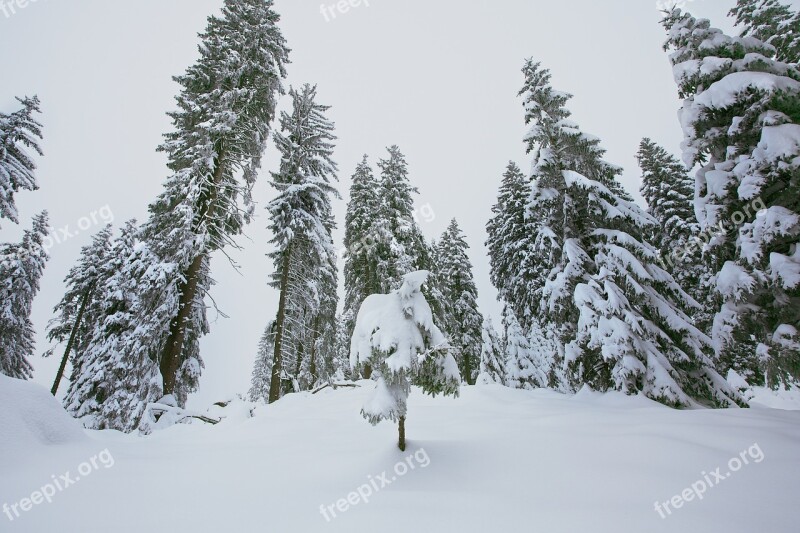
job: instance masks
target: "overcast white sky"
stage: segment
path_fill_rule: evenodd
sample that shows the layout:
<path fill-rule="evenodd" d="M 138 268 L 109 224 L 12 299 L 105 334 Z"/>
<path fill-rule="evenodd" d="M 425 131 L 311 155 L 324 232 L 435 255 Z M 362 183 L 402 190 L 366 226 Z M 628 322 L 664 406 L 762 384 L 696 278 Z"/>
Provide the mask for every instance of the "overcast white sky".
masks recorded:
<path fill-rule="evenodd" d="M 516 96 L 522 80 L 520 70 L 525 57 L 535 57 L 552 70 L 554 87 L 576 95 L 569 106 L 581 128 L 602 138 L 609 160 L 624 167 L 623 184 L 638 198 L 639 174 L 634 156 L 641 138 L 647 135 L 676 153 L 681 136 L 675 113 L 679 105 L 666 54 L 660 49 L 664 39 L 655 0 L 504 0 L 373 0 L 327 22 L 320 12 L 321 0 L 275 0 L 283 31 L 292 50 L 288 84 L 317 83 L 320 102 L 334 106 L 329 114 L 337 124 L 341 201 L 335 204 L 339 225 L 343 224 L 351 173 L 365 152 L 374 164 L 388 145 L 398 144 L 407 157 L 413 184 L 419 187 L 418 205 L 430 205 L 436 219 L 420 222 L 427 238 L 438 236 L 455 216 L 468 237 L 483 312 L 498 317 L 499 309 L 489 280 L 484 231 L 505 165 L 511 159 L 527 170 L 531 159 L 524 154 L 522 107 Z M 170 79 L 196 59 L 197 33 L 204 28 L 206 16 L 217 11 L 223 0 L 37 0 L 7 19 L 0 10 L 0 110 L 15 110 L 13 96 L 38 94 L 43 102 L 44 158 L 39 159 L 39 191 L 17 197 L 25 226 L 36 211 L 49 210 L 54 228 L 68 226 L 75 236 L 54 246 L 33 315 L 41 353 L 46 347 L 43 334 L 52 309 L 63 294 L 63 278 L 99 225 L 79 232 L 80 221 L 108 205 L 117 226 L 132 217 L 144 220 L 148 203 L 156 197 L 167 174 L 164 156 L 154 151 L 170 124 L 164 112 L 172 109 L 177 87 Z M 242 266 L 238 273 L 222 258 L 215 261 L 213 275 L 219 282 L 212 294 L 228 319 L 209 313 L 213 331 L 202 342 L 206 369 L 194 405 L 205 405 L 236 392 L 247 392 L 256 346 L 264 326 L 277 310 L 277 294 L 265 285 L 269 272 L 267 218 L 263 206 L 273 196 L 267 173 L 277 167 L 276 151 L 270 144 L 257 194 L 258 218 L 240 241 L 245 251 L 232 253 Z M 695 0 L 687 5 L 696 16 L 708 17 L 716 27 L 732 29 L 725 14 L 735 0 Z M 37 381 L 50 387 L 58 360 L 33 359 Z M 20 230 L 6 221 L 0 229 L 0 241 L 16 240 Z"/>

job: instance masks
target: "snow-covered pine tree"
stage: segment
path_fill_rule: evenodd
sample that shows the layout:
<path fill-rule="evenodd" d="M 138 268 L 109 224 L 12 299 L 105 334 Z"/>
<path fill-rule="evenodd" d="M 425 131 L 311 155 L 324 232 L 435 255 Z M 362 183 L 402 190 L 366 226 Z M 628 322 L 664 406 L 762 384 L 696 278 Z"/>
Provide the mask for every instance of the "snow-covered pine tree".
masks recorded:
<path fill-rule="evenodd" d="M 434 322 L 433 314 L 421 290 L 429 274 L 426 270 L 406 274 L 399 289 L 389 294 L 375 294 L 366 298 L 359 311 L 351 344 L 350 359 L 351 366 L 354 370 L 365 364 L 370 364 L 374 370 L 376 385 L 375 391 L 362 408 L 362 415 L 373 425 L 385 419 L 398 422 L 399 438 L 398 445 L 401 450 L 405 450 L 405 423 L 407 411 L 407 400 L 412 384 L 418 386 L 427 394 L 434 395 L 441 394 L 457 396 L 461 379 L 456 361 L 451 354 L 444 336 Z"/>
<path fill-rule="evenodd" d="M 338 294 L 338 272 L 337 257 L 332 237 L 332 232 L 336 226 L 333 216 L 330 212 L 324 224 L 327 232 L 326 254 L 321 257 L 321 263 L 316 273 L 317 291 L 317 304 L 310 323 L 311 342 L 309 358 L 303 368 L 307 368 L 306 389 L 312 388 L 323 382 L 329 381 L 334 373 L 337 354 L 337 331 L 338 321 L 337 310 L 339 301 Z"/>
<path fill-rule="evenodd" d="M 563 354 L 573 389 L 586 384 L 597 390 L 619 390 L 629 394 L 642 393 L 667 405 L 686 406 L 698 402 L 723 407 L 741 401 L 738 395 L 715 370 L 709 357 L 710 339 L 693 325 L 685 311 L 691 307 L 692 299 L 658 263 L 658 251 L 643 240 L 644 232 L 657 222 L 634 203 L 616 179 L 621 170 L 605 161 L 599 140 L 583 133 L 572 120 L 565 106 L 569 96 L 551 89 L 549 71 L 528 59 L 523 69 L 526 81 L 521 92 L 531 130 L 525 138 L 529 152 L 535 153 L 531 199 L 528 209 L 534 220 L 532 258 L 537 269 L 529 284 L 531 292 L 542 299 L 537 313 L 543 317 L 542 332 L 556 334 L 563 347 Z"/>
<path fill-rule="evenodd" d="M 548 383 L 546 368 L 543 368 L 542 361 L 536 359 L 530 343 L 529 335 L 525 331 L 519 322 L 510 306 L 505 306 L 503 313 L 503 323 L 505 334 L 505 382 L 509 387 L 529 390 L 539 388 L 546 387 Z"/>
<path fill-rule="evenodd" d="M 421 262 L 425 264 L 429 275 L 423 287 L 423 294 L 431 307 L 435 323 L 439 324 L 449 341 L 449 331 L 455 331 L 458 326 L 454 314 L 453 302 L 445 296 L 445 287 L 446 283 L 445 274 L 440 267 L 443 251 L 441 247 L 442 243 L 433 239 L 429 244 Z"/>
<path fill-rule="evenodd" d="M 530 182 L 514 162 L 509 162 L 503 177 L 496 204 L 492 208 L 493 215 L 487 225 L 488 238 L 486 242 L 489 252 L 491 282 L 498 291 L 498 299 L 513 307 L 518 315 L 528 317 L 534 305 L 526 283 L 529 272 L 527 272 L 531 230 L 526 215 L 526 208 L 530 194 Z"/>
<path fill-rule="evenodd" d="M 32 230 L 25 230 L 21 243 L 0 245 L 0 373 L 13 378 L 28 379 L 32 377 L 32 368 L 28 359 L 33 355 L 35 344 L 33 326 L 30 317 L 33 301 L 39 289 L 40 280 L 48 257 L 43 241 L 45 236 L 49 233 L 47 212 L 43 212 L 33 218 Z"/>
<path fill-rule="evenodd" d="M 506 352 L 504 344 L 498 332 L 494 327 L 491 317 L 487 316 L 484 321 L 482 332 L 482 343 L 480 363 L 480 372 L 477 381 L 480 384 L 506 384 L 505 370 L 506 366 Z"/>
<path fill-rule="evenodd" d="M 345 235 L 344 239 L 345 255 L 344 275 L 345 295 L 343 315 L 348 332 L 348 347 L 358 310 L 367 295 L 382 293 L 384 281 L 380 279 L 379 273 L 383 268 L 380 263 L 388 256 L 388 251 L 382 248 L 392 239 L 387 221 L 382 218 L 384 212 L 380 195 L 380 184 L 376 179 L 365 155 L 353 174 L 349 200 L 345 221 Z"/>
<path fill-rule="evenodd" d="M 143 306 L 142 297 L 161 286 L 164 276 L 170 274 L 140 239 L 136 221 L 130 220 L 123 226 L 118 237 L 113 240 L 85 315 L 92 318 L 86 321 L 88 339 L 74 357 L 69 387 L 63 403 L 67 411 L 90 429 L 114 429 L 125 432 L 136 430 L 148 403 L 158 401 L 163 395 L 162 380 L 152 346 L 158 343 L 158 330 L 151 324 L 167 317 L 168 307 L 156 308 L 150 317 Z M 182 376 L 186 381 L 196 380 L 200 370 L 189 367 L 184 370 L 192 373 L 192 377 Z M 185 402 L 185 397 L 178 397 L 180 401 Z"/>
<path fill-rule="evenodd" d="M 320 331 L 335 331 L 336 291 L 336 256 L 331 235 L 334 225 L 331 209 L 331 197 L 339 194 L 330 182 L 336 179 L 337 166 L 333 161 L 334 125 L 324 116 L 329 107 L 315 103 L 316 88 L 306 84 L 300 91 L 290 90 L 293 103 L 292 113 L 281 113 L 281 132 L 275 134 L 276 145 L 282 156 L 279 171 L 272 174 L 272 183 L 279 195 L 268 205 L 275 249 L 270 255 L 276 265 L 271 285 L 280 291 L 269 398 L 270 403 L 280 398 L 282 379 L 291 375 L 297 389 L 312 387 L 318 376 L 313 375 L 318 341 L 323 340 L 331 346 L 321 348 L 332 354 L 335 348 L 333 335 L 319 336 Z"/>
<path fill-rule="evenodd" d="M 378 166 L 381 170 L 380 189 L 382 204 L 380 219 L 388 224 L 390 241 L 381 243 L 379 249 L 387 255 L 379 260 L 379 277 L 381 281 L 381 293 L 387 293 L 399 287 L 405 274 L 421 269 L 430 269 L 430 249 L 414 217 L 414 208 L 413 195 L 418 193 L 417 189 L 411 185 L 408 175 L 408 165 L 398 146 L 394 145 L 388 148 L 389 158 L 378 161 Z"/>
<path fill-rule="evenodd" d="M 648 213 L 658 221 L 658 226 L 651 234 L 649 241 L 662 251 L 662 256 L 667 257 L 674 249 L 683 250 L 699 230 L 693 213 L 694 182 L 681 162 L 660 146 L 647 138 L 641 141 L 637 156 L 642 173 L 641 193 L 648 205 Z"/>
<path fill-rule="evenodd" d="M 31 150 L 42 156 L 38 142 L 42 137 L 42 125 L 32 116 L 40 111 L 40 102 L 37 96 L 30 98 L 17 99 L 23 108 L 10 114 L 0 113 L 0 219 L 7 218 L 18 225 L 19 221 L 14 195 L 21 190 L 34 190 L 38 189 L 34 172 L 36 165 L 27 150 Z"/>
<path fill-rule="evenodd" d="M 350 344 L 352 333 L 348 321 L 344 315 L 337 316 L 336 339 L 336 357 L 334 363 L 334 372 L 330 379 L 335 381 L 356 379 L 349 364 Z"/>
<path fill-rule="evenodd" d="M 200 57 L 183 75 L 174 78 L 182 88 L 176 99 L 178 110 L 170 114 L 174 128 L 159 149 L 167 154 L 169 169 L 173 172 L 156 201 L 150 205 L 150 217 L 140 232 L 145 249 L 135 259 L 140 264 L 123 270 L 149 276 L 148 292 L 138 294 L 137 306 L 145 315 L 127 340 L 139 346 L 125 351 L 148 354 L 139 364 L 157 361 L 163 381 L 163 394 L 174 396 L 179 405 L 189 392 L 195 389 L 202 364 L 199 352 L 199 338 L 208 331 L 204 299 L 212 284 L 209 272 L 210 254 L 227 246 L 236 246 L 233 240 L 251 218 L 253 210 L 251 194 L 275 114 L 277 95 L 283 92 L 281 79 L 285 77 L 288 50 L 278 26 L 279 16 L 273 9 L 273 0 L 225 0 L 221 14 L 209 17 L 206 31 L 200 35 Z"/>
<path fill-rule="evenodd" d="M 712 333 L 720 370 L 733 369 L 752 384 L 791 382 L 800 378 L 800 354 L 794 347 L 800 342 L 800 246 L 800 188 L 797 177 L 800 170 L 800 72 L 795 66 L 772 59 L 774 48 L 752 37 L 732 37 L 711 26 L 708 20 L 699 20 L 677 9 L 666 14 L 663 23 L 669 34 L 665 49 L 672 50 L 670 57 L 681 97 L 685 98 L 679 114 L 684 133 L 684 163 L 701 166 L 695 174 L 697 197 L 695 209 L 703 231 L 714 235 L 707 248 L 710 268 L 715 275 L 715 288 L 722 302 L 715 315 Z"/>
<path fill-rule="evenodd" d="M 98 307 L 92 301 L 96 294 L 96 286 L 109 276 L 107 265 L 112 244 L 113 227 L 109 225 L 93 236 L 90 244 L 82 248 L 80 257 L 77 263 L 69 272 L 64 281 L 66 292 L 53 311 L 56 316 L 48 323 L 47 340 L 56 344 L 46 351 L 44 356 L 48 357 L 54 353 L 56 346 L 66 343 L 63 356 L 51 392 L 55 395 L 58 389 L 71 353 L 80 358 L 80 354 L 84 354 L 93 329 L 98 319 L 95 312 Z"/>
<path fill-rule="evenodd" d="M 478 295 L 473 276 L 471 263 L 467 254 L 468 246 L 464 235 L 454 218 L 439 241 L 435 258 L 435 269 L 449 320 L 443 324 L 444 331 L 449 339 L 453 354 L 458 363 L 461 374 L 467 384 L 474 384 L 478 374 L 481 358 L 483 317 L 478 309 L 477 300 Z"/>
<path fill-rule="evenodd" d="M 407 161 L 397 146 L 388 147 L 389 157 L 378 162 L 381 173 L 379 180 L 375 178 L 366 156 L 358 166 L 354 175 L 346 221 L 345 244 L 346 251 L 344 320 L 351 336 L 357 311 L 365 298 L 370 295 L 388 293 L 397 288 L 406 273 L 417 269 L 433 270 L 433 250 L 426 242 L 414 217 L 413 196 L 418 190 L 410 185 Z M 444 321 L 444 310 L 441 304 L 442 297 L 438 281 L 434 275 L 423 289 L 432 306 L 437 320 Z M 360 368 L 364 378 L 370 378 L 372 368 L 367 364 Z"/>
<path fill-rule="evenodd" d="M 660 251 L 661 265 L 664 269 L 670 271 L 679 285 L 703 307 L 691 313 L 696 326 L 707 334 L 710 330 L 711 318 L 714 312 L 710 290 L 710 275 L 702 257 L 702 242 L 699 225 L 694 214 L 694 180 L 681 162 L 663 148 L 646 137 L 640 144 L 637 157 L 642 173 L 641 193 L 648 205 L 648 213 L 656 219 L 658 224 L 645 232 L 646 239 Z"/>
<path fill-rule="evenodd" d="M 209 272 L 210 254 L 232 243 L 252 214 L 251 190 L 259 168 L 285 71 L 288 49 L 277 25 L 279 19 L 270 0 L 225 0 L 221 15 L 210 17 L 205 33 L 201 34 L 200 59 L 177 79 L 182 90 L 177 98 L 178 110 L 171 114 L 174 130 L 159 149 L 167 154 L 171 172 L 161 195 L 150 206 L 150 218 L 139 231 L 128 225 L 112 247 L 113 275 L 98 288 L 97 302 L 102 302 L 101 318 L 80 362 L 73 370 L 73 379 L 64 405 L 88 427 L 135 431 L 148 403 L 162 399 L 184 405 L 189 392 L 196 389 L 203 365 L 199 352 L 199 338 L 208 332 L 204 299 L 212 284 Z"/>
<path fill-rule="evenodd" d="M 776 0 L 738 0 L 737 5 L 730 11 L 729 15 L 735 18 L 735 25 L 742 27 L 741 37 L 751 36 L 775 48 L 775 58 L 779 61 L 796 65 L 800 62 L 800 13 L 791 10 L 790 6 L 781 3 Z"/>
<path fill-rule="evenodd" d="M 257 402 L 262 401 L 266 402 L 269 397 L 269 391 L 271 383 L 272 369 L 272 363 L 274 355 L 274 348 L 276 329 L 276 321 L 274 320 L 269 322 L 259 342 L 258 349 L 251 379 L 251 387 L 248 394 L 250 401 Z"/>

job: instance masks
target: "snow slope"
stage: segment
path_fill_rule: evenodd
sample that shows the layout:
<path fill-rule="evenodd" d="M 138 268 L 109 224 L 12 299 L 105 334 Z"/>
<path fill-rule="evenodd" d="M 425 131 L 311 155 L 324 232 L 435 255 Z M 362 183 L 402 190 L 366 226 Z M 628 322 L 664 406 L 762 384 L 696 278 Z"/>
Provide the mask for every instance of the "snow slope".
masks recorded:
<path fill-rule="evenodd" d="M 46 451 L 49 445 L 79 443 L 87 440 L 81 424 L 66 413 L 56 399 L 44 387 L 0 374 L 0 473 L 17 461 L 17 455 Z"/>
<path fill-rule="evenodd" d="M 111 432 L 87 431 L 88 439 L 21 449 L 0 438 L 0 457 L 13 453 L 14 461 L 0 465 L 0 505 L 14 503 L 107 448 L 114 465 L 101 467 L 11 522 L 0 513 L 0 532 L 78 531 L 85 532 L 346 532 L 516 531 L 620 533 L 695 532 L 703 531 L 792 533 L 797 531 L 797 497 L 800 492 L 800 412 L 764 408 L 674 411 L 644 398 L 582 391 L 572 398 L 550 391 L 520 391 L 493 385 L 462 388 L 461 398 L 428 398 L 413 389 L 409 405 L 407 452 L 396 449 L 396 428 L 387 422 L 372 428 L 358 412 L 374 383 L 360 382 L 361 387 L 287 396 L 272 406 L 258 406 L 252 419 L 241 406 L 230 409 L 235 414 L 216 426 L 180 425 L 144 438 Z M 756 449 L 745 466 L 662 520 L 653 503 L 668 500 L 719 467 L 724 476 L 731 458 Z M 355 492 L 356 503 L 343 512 L 336 509 L 336 501 L 359 489 L 368 497 L 367 503 Z M 337 516 L 327 521 L 319 506 L 331 506 Z M 21 410 L 14 398 L 2 410 Z"/>

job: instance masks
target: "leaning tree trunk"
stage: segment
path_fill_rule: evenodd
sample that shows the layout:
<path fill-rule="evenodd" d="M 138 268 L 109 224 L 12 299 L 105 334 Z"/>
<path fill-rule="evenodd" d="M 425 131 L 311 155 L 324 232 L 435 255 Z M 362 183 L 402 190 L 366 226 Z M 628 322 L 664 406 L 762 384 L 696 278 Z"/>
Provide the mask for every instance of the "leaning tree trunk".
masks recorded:
<path fill-rule="evenodd" d="M 290 244 L 284 252 L 284 257 L 281 274 L 279 306 L 276 322 L 276 331 L 273 362 L 268 402 L 272 403 L 280 399 L 282 355 L 282 349 L 285 326 L 286 312 L 286 302 L 288 289 L 291 252 L 291 246 Z"/>
<path fill-rule="evenodd" d="M 472 378 L 471 354 L 464 354 L 464 366 L 465 378 L 464 378 L 468 385 L 473 385 L 475 384 Z"/>
<path fill-rule="evenodd" d="M 314 388 L 317 384 L 317 373 L 318 371 L 316 362 L 317 356 L 317 344 L 319 337 L 319 330 L 320 316 L 318 313 L 313 320 L 312 333 L 312 338 L 310 348 L 310 360 L 309 367 L 310 379 L 309 388 Z"/>
<path fill-rule="evenodd" d="M 197 296 L 200 273 L 208 252 L 203 250 L 193 260 L 183 274 L 183 280 L 180 284 L 178 290 L 180 296 L 177 316 L 171 321 L 169 334 L 163 350 L 160 366 L 163 382 L 163 395 L 174 394 L 177 380 L 177 373 L 181 362 L 188 324 L 191 319 L 194 301 Z M 217 153 L 216 164 L 209 190 L 203 194 L 200 200 L 200 207 L 198 215 L 193 225 L 193 230 L 198 231 L 205 222 L 215 216 L 217 193 L 225 172 L 224 158 L 226 153 L 223 143 Z"/>
<path fill-rule="evenodd" d="M 69 358 L 70 353 L 74 345 L 83 317 L 85 310 L 95 288 L 96 280 L 89 285 L 84 294 L 80 307 L 74 323 L 72 329 L 65 351 L 53 385 L 51 391 L 52 395 L 55 396 L 59 387 L 61 381 Z"/>
<path fill-rule="evenodd" d="M 398 446 L 401 451 L 405 451 L 406 447 L 405 428 L 405 420 L 406 420 L 405 416 L 399 416 L 398 427 L 399 435 Z"/>
<path fill-rule="evenodd" d="M 181 356 L 186 337 L 187 325 L 191 318 L 191 313 L 193 309 L 193 303 L 197 293 L 200 272 L 206 254 L 201 254 L 194 259 L 184 274 L 184 279 L 179 288 L 180 295 L 178 315 L 171 324 L 170 334 L 164 352 L 161 363 L 161 370 L 163 381 L 163 395 L 174 394 L 177 378 L 177 373 L 181 360 Z"/>

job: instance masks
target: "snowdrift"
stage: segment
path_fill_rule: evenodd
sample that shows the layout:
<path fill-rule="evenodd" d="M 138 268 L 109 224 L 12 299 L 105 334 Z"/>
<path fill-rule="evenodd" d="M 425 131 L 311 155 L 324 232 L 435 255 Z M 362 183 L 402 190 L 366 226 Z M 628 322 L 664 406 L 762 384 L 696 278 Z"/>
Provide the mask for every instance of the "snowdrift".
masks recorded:
<path fill-rule="evenodd" d="M 796 498 L 800 491 L 800 412 L 763 408 L 674 410 L 641 396 L 583 391 L 573 397 L 546 390 L 515 390 L 496 385 L 463 387 L 461 398 L 428 397 L 415 388 L 409 397 L 408 449 L 401 453 L 396 446 L 396 426 L 388 421 L 373 427 L 364 423 L 359 411 L 375 385 L 365 380 L 358 387 L 288 395 L 272 405 L 260 405 L 217 425 L 180 424 L 144 437 L 109 431 L 88 431 L 89 444 L 76 447 L 71 456 L 56 452 L 63 447 L 12 447 L 3 433 L 0 456 L 16 455 L 30 466 L 0 469 L 0 503 L 17 501 L 59 472 L 74 471 L 77 465 L 105 448 L 114 456 L 114 468 L 102 469 L 9 525 L 0 513 L 0 532 L 33 533 L 64 531 L 132 533 L 170 531 L 192 533 L 218 532 L 387 533 L 442 531 L 479 532 L 544 531 L 548 533 L 660 533 L 715 531 L 789 533 L 797 530 Z M 716 482 L 698 499 L 677 501 L 662 518 L 654 503 L 675 499 L 705 476 Z M 43 391 L 15 382 L 14 401 L 27 393 L 53 408 L 53 424 L 65 423 Z M 0 383 L 6 399 L 10 388 L 6 380 Z M 736 465 L 744 453 L 749 463 Z"/>
<path fill-rule="evenodd" d="M 81 442 L 87 439 L 81 424 L 67 414 L 57 400 L 42 386 L 26 381 L 14 379 L 0 374 L 0 457 L 7 459 L 17 453 L 22 454 L 41 453 L 41 447 L 46 446 Z"/>

